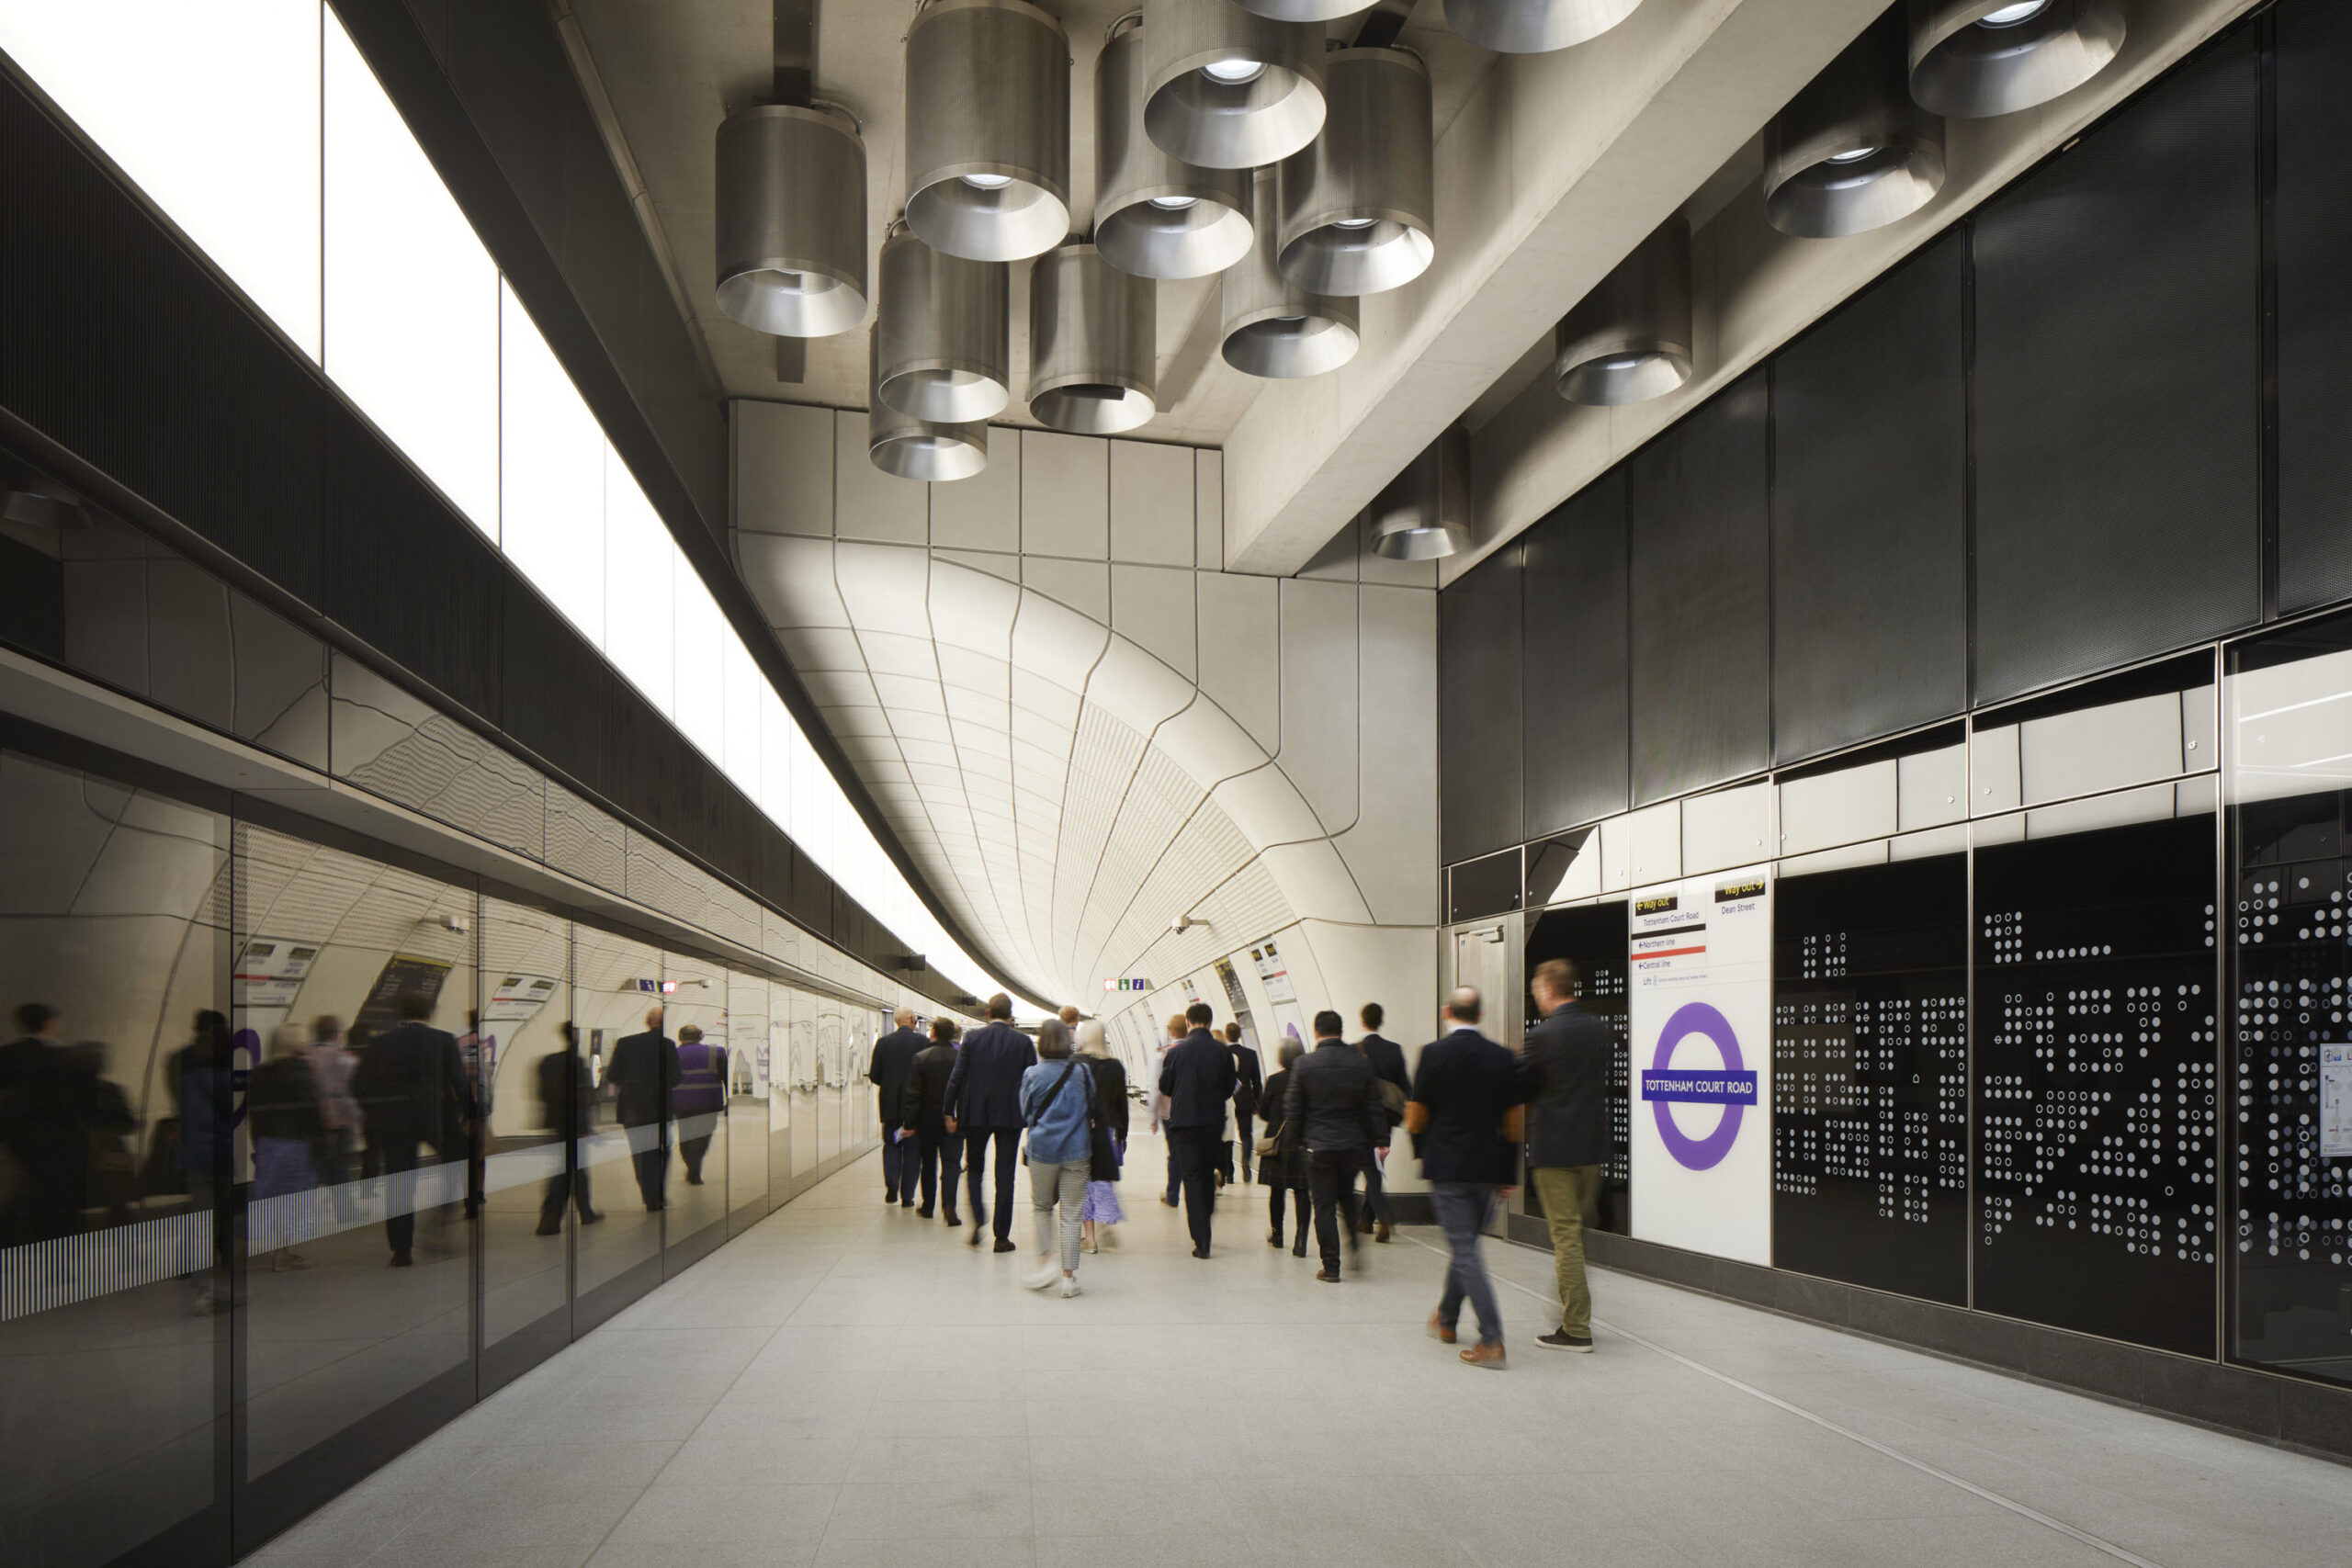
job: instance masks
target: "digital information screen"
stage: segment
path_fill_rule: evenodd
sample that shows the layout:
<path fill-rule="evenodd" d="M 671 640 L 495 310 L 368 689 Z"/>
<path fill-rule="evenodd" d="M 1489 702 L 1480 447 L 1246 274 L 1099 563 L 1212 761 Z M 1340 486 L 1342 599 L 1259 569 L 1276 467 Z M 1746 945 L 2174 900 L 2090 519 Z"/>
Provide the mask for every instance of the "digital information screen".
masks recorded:
<path fill-rule="evenodd" d="M 1779 879 L 1773 981 L 1773 1263 L 1780 1268 L 1954 1304 L 1967 1300 L 1967 870 L 1965 855 L 1952 854 Z"/>
<path fill-rule="evenodd" d="M 1559 957 L 1574 962 L 1581 977 L 1582 1006 L 1610 1022 L 1614 1040 L 1609 1085 L 1611 1139 L 1597 1225 L 1616 1234 L 1629 1234 L 1630 1104 L 1628 1082 L 1627 907 L 1623 900 L 1596 905 L 1544 911 L 1528 921 L 1524 961 L 1529 976 L 1542 962 Z M 1522 1189 L 1524 1213 L 1541 1216 L 1541 1206 L 1531 1185 Z M 1539 1021 L 1531 995 L 1525 1000 L 1529 1028 Z"/>
<path fill-rule="evenodd" d="M 1980 1310 L 2209 1358 L 2215 1352 L 2220 1230 L 2215 822 L 2209 815 L 1977 848 L 1975 873 L 1974 1305 Z"/>

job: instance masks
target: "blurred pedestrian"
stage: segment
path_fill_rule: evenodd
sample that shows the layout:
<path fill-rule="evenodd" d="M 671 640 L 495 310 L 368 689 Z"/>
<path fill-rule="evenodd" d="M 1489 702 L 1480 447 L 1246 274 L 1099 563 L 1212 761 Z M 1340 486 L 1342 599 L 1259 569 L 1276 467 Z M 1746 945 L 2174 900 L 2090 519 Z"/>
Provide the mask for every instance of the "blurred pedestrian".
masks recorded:
<path fill-rule="evenodd" d="M 1506 1364 L 1500 1311 L 1480 1252 L 1480 1238 L 1499 1191 L 1508 1191 L 1521 1129 L 1514 1060 L 1509 1051 L 1478 1032 L 1483 1002 L 1477 988 L 1464 986 L 1453 991 L 1444 1010 L 1448 1033 L 1421 1051 L 1405 1125 L 1414 1135 L 1439 1222 L 1445 1234 L 1451 1258 L 1442 1300 L 1427 1325 L 1431 1336 L 1449 1345 L 1456 1340 L 1459 1314 L 1466 1297 L 1476 1312 L 1480 1342 L 1459 1354 L 1464 1364 L 1500 1371 Z"/>
<path fill-rule="evenodd" d="M 1383 1006 L 1374 1001 L 1363 1006 L 1359 1016 L 1364 1032 L 1357 1043 L 1357 1049 L 1372 1063 L 1380 1084 L 1386 1130 L 1377 1141 L 1364 1166 L 1363 1223 L 1373 1229 L 1375 1243 L 1389 1243 L 1392 1230 L 1385 1183 L 1385 1163 L 1389 1155 L 1393 1130 L 1402 1123 L 1411 1084 L 1401 1046 L 1377 1032 L 1385 1020 Z"/>
<path fill-rule="evenodd" d="M 1095 1080 L 1094 1122 L 1108 1133 L 1110 1159 L 1107 1170 L 1099 1160 L 1091 1168 L 1082 1216 L 1084 1221 L 1083 1252 L 1095 1252 L 1116 1244 L 1114 1227 L 1125 1219 L 1116 1193 L 1129 1130 L 1128 1087 L 1125 1064 L 1108 1051 L 1106 1029 L 1099 1020 L 1086 1020 L 1077 1026 L 1078 1047 Z"/>
<path fill-rule="evenodd" d="M 356 1221 L 356 1212 L 348 1185 L 352 1176 L 352 1155 L 360 1126 L 360 1111 L 350 1087 L 357 1058 L 345 1044 L 343 1021 L 332 1015 L 320 1015 L 312 1021 L 306 1057 L 318 1094 L 322 1133 L 316 1152 L 317 1173 L 322 1185 L 327 1189 L 339 1223 L 346 1225 Z"/>
<path fill-rule="evenodd" d="M 431 1146 L 440 1177 L 463 1159 L 478 1125 L 479 1112 L 455 1036 L 430 1025 L 435 1001 L 420 991 L 404 993 L 395 1003 L 402 1022 L 371 1042 L 354 1074 L 352 1091 L 362 1108 L 368 1146 L 378 1154 L 386 1181 L 386 1231 L 392 1268 L 411 1267 L 417 1209 L 417 1173 L 422 1149 Z"/>
<path fill-rule="evenodd" d="M 1532 993 L 1544 1020 L 1529 1035 L 1518 1065 L 1519 1098 L 1526 1102 L 1529 1180 L 1540 1201 L 1554 1243 L 1556 1287 L 1563 1313 L 1560 1327 L 1536 1340 L 1545 1348 L 1581 1353 L 1591 1351 L 1591 1302 L 1585 1267 L 1584 1231 L 1597 1207 L 1611 1142 L 1608 1086 L 1614 1046 L 1613 1032 L 1605 1021 L 1578 1004 L 1579 977 L 1574 964 L 1563 958 L 1541 963 L 1531 981 Z"/>
<path fill-rule="evenodd" d="M 876 1090 L 876 1106 L 882 1141 L 881 1160 L 887 1203 L 913 1208 L 915 1201 L 917 1139 L 900 1136 L 910 1128 L 901 1119 L 902 1100 L 912 1062 L 930 1043 L 916 1028 L 917 1015 L 911 1007 L 902 1006 L 896 1010 L 894 1029 L 876 1043 L 866 1076 Z"/>
<path fill-rule="evenodd" d="M 1254 1120 L 1260 1110 L 1264 1086 L 1261 1059 L 1258 1051 L 1246 1043 L 1243 1027 L 1238 1021 L 1228 1021 L 1224 1035 L 1236 1062 L 1237 1082 L 1233 1103 L 1235 1135 L 1234 1147 L 1238 1156 L 1238 1174 L 1245 1182 L 1252 1179 L 1254 1158 Z"/>
<path fill-rule="evenodd" d="M 1217 1151 L 1225 1137 L 1227 1104 L 1236 1087 L 1237 1070 L 1233 1055 L 1225 1042 L 1210 1032 L 1214 1013 L 1206 1002 L 1195 1002 L 1187 1010 L 1186 1019 L 1191 1027 L 1185 1040 L 1170 1047 L 1162 1063 L 1159 1088 L 1169 1102 L 1163 1118 L 1178 1165 L 1193 1257 L 1204 1260 L 1211 1256 Z"/>
<path fill-rule="evenodd" d="M 592 1206 L 589 1167 L 583 1158 L 586 1139 L 594 1131 L 594 1086 L 586 1062 L 579 1051 L 576 1026 L 569 1020 L 560 1026 L 561 1044 L 540 1059 L 537 1073 L 543 1124 L 556 1131 L 562 1140 L 557 1166 L 545 1189 L 536 1234 L 542 1236 L 560 1235 L 566 1204 L 575 1205 L 581 1225 L 599 1222 L 604 1216 Z"/>
<path fill-rule="evenodd" d="M 658 1006 L 646 1012 L 644 1032 L 616 1041 L 605 1077 L 614 1089 L 616 1119 L 625 1130 L 641 1200 L 647 1212 L 661 1212 L 665 1206 L 668 1125 L 671 1095 L 680 1082 L 681 1068 L 676 1044 L 662 1032 L 664 1010 Z"/>
<path fill-rule="evenodd" d="M 273 1029 L 266 1059 L 250 1073 L 247 1083 L 247 1122 L 253 1140 L 254 1174 L 247 1216 L 249 1245 L 255 1252 L 269 1250 L 272 1272 L 304 1269 L 311 1266 L 296 1246 L 316 1236 L 318 1178 L 315 1155 L 325 1135 L 317 1080 L 308 1057 L 309 1031 L 289 1021 Z"/>
<path fill-rule="evenodd" d="M 1278 1071 L 1264 1083 L 1263 1100 L 1269 1114 L 1259 1156 L 1258 1181 L 1269 1190 L 1270 1247 L 1283 1247 L 1286 1205 L 1295 1213 L 1294 1257 L 1306 1257 L 1309 1227 L 1308 1185 L 1300 1164 L 1300 1142 L 1285 1112 L 1292 1070 L 1306 1052 L 1301 1041 L 1286 1036 L 1277 1047 Z"/>
<path fill-rule="evenodd" d="M 1061 1295 L 1067 1299 L 1081 1293 L 1075 1277 L 1080 1261 L 1083 1210 L 1091 1161 L 1091 1126 L 1096 1085 L 1087 1065 L 1074 1055 L 1069 1031 L 1057 1018 L 1041 1024 L 1035 1046 L 1038 1061 L 1024 1070 L 1019 1088 L 1020 1109 L 1028 1134 L 1027 1159 L 1038 1240 L 1039 1266 L 1023 1282 L 1033 1290 L 1047 1289 L 1059 1280 Z"/>
<path fill-rule="evenodd" d="M 677 1048 L 678 1077 L 673 1095 L 673 1113 L 677 1125 L 680 1150 L 687 1185 L 704 1185 L 703 1164 L 727 1107 L 728 1054 L 725 1046 L 707 1040 L 701 1028 L 689 1023 L 679 1030 Z"/>
<path fill-rule="evenodd" d="M 961 1140 L 947 1129 L 946 1093 L 957 1056 L 958 1026 L 951 1019 L 941 1017 L 933 1021 L 931 1044 L 915 1055 L 909 1067 L 898 1116 L 899 1140 L 912 1145 L 913 1154 L 903 1156 L 899 1177 L 903 1188 L 920 1175 L 921 1201 L 919 1218 L 933 1218 L 935 1204 L 944 1197 L 944 1223 L 950 1229 L 961 1224 L 956 1207 L 956 1190 L 961 1169 Z"/>
<path fill-rule="evenodd" d="M 1167 1054 L 1189 1036 L 1191 1025 L 1184 1012 L 1171 1014 L 1166 1023 L 1164 1035 L 1155 1052 L 1150 1069 L 1152 1132 L 1163 1136 L 1166 1159 L 1166 1188 L 1161 1199 L 1164 1205 L 1172 1209 L 1180 1205 L 1181 1179 L 1175 1141 L 1166 1136 L 1164 1120 L 1170 1099 L 1159 1087 Z"/>
<path fill-rule="evenodd" d="M 1016 1178 L 1014 1164 L 1024 1118 L 1022 1090 L 1025 1070 L 1038 1060 L 1030 1038 L 1011 1027 L 1012 999 L 1002 992 L 992 995 L 987 1003 L 988 1023 L 967 1039 L 957 1055 L 947 1087 L 948 1127 L 964 1136 L 965 1172 L 975 1230 L 967 1244 L 977 1247 L 982 1239 L 982 1190 L 991 1146 L 998 1165 L 991 1221 L 995 1252 L 1017 1251 L 1010 1237 Z"/>
<path fill-rule="evenodd" d="M 1316 1046 L 1291 1069 L 1284 1112 L 1302 1145 L 1322 1265 L 1317 1280 L 1339 1283 L 1340 1277 L 1340 1240 L 1343 1224 L 1351 1260 L 1358 1260 L 1355 1180 L 1385 1129 L 1373 1065 L 1342 1039 L 1343 1021 L 1337 1012 L 1326 1009 L 1315 1015 Z"/>

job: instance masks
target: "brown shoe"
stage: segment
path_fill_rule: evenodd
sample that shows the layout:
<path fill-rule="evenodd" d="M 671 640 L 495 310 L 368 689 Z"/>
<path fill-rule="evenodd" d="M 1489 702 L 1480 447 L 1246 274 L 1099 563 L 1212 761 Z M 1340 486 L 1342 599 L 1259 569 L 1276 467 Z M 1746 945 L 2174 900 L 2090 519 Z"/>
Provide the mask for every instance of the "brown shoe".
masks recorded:
<path fill-rule="evenodd" d="M 1482 1344 L 1460 1351 L 1459 1359 L 1464 1365 L 1498 1370 L 1506 1370 L 1505 1348 L 1499 1344 Z"/>
<path fill-rule="evenodd" d="M 1455 1328 L 1442 1324 L 1438 1314 L 1433 1312 L 1427 1324 L 1427 1331 L 1430 1337 L 1442 1343 L 1451 1345 L 1456 1342 L 1457 1335 Z"/>
<path fill-rule="evenodd" d="M 1391 1223 L 1385 1218 L 1378 1222 L 1374 1236 L 1375 1242 L 1385 1244 L 1390 1242 L 1392 1234 Z"/>
<path fill-rule="evenodd" d="M 1319 1282 L 1340 1282 L 1340 1276 L 1336 1269 L 1327 1268 L 1317 1271 L 1315 1277 Z"/>

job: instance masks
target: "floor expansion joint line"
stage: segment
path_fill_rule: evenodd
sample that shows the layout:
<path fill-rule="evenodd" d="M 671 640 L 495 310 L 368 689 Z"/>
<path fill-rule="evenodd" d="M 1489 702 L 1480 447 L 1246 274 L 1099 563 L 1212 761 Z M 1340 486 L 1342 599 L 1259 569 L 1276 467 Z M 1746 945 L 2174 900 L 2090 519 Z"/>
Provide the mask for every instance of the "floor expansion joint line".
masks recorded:
<path fill-rule="evenodd" d="M 2011 1512 L 2136 1568 L 2164 1568 L 2161 1564 L 2107 1540 L 1951 1472 L 1905 1453 L 1884 1443 L 1597 1316 L 1593 1325 L 1674 1362 Z M 1488 1275 L 1499 1284 L 1555 1307 L 1557 1299 L 1490 1269 Z M 1403 1238 L 1443 1258 L 1445 1249 L 1399 1231 Z"/>

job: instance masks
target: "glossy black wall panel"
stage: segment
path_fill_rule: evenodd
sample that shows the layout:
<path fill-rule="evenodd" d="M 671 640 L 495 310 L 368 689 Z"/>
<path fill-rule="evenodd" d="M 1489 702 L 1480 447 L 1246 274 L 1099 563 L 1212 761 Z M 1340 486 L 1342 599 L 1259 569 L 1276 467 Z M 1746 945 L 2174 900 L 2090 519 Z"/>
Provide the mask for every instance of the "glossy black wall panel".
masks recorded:
<path fill-rule="evenodd" d="M 1979 1309 L 2191 1355 L 2215 1354 L 2220 1226 L 2215 822 L 2202 815 L 1976 849 L 1974 902 L 1973 1304 Z"/>
<path fill-rule="evenodd" d="M 1977 700 L 2007 696 L 2196 642 L 2253 623 L 2260 614 L 2257 87 L 2253 39 L 2244 34 L 2182 70 L 1982 209 L 1973 222 L 1975 312 L 1974 408 Z"/>
<path fill-rule="evenodd" d="M 1631 740 L 1633 804 L 1640 806 L 1762 770 L 1769 761 L 1770 655 L 1767 377 L 1755 371 L 1636 453 L 1626 465 L 1629 554 Z"/>
<path fill-rule="evenodd" d="M 1579 975 L 1578 1006 L 1609 1022 L 1614 1041 L 1609 1082 L 1611 1152 L 1603 1169 L 1603 1186 L 1595 1224 L 1606 1231 L 1630 1235 L 1630 1043 L 1627 904 L 1622 900 L 1531 913 L 1524 943 L 1525 970 L 1530 977 L 1540 964 L 1556 957 L 1573 962 Z M 1522 1212 L 1540 1216 L 1541 1205 L 1531 1184 L 1523 1190 Z M 1531 1028 L 1537 1018 L 1532 994 L 1521 998 Z"/>
<path fill-rule="evenodd" d="M 1622 468 L 1604 475 L 1558 509 L 1526 536 L 1522 605 L 1524 663 L 1521 689 L 1526 837 L 1532 838 L 1621 812 L 1627 808 L 1629 697 L 1626 636 L 1626 532 L 1624 480 Z"/>
<path fill-rule="evenodd" d="M 604 792 L 606 752 L 604 727 L 606 681 L 613 678 L 599 654 L 534 590 L 510 574 L 503 595 L 501 712 L 504 730 L 524 746 L 589 790 Z"/>
<path fill-rule="evenodd" d="M 1967 867 L 1965 855 L 1954 854 L 1781 878 L 1774 889 L 1773 1046 L 1773 1259 L 1775 1266 L 1930 1300 L 1964 1305 L 1967 1292 Z"/>
<path fill-rule="evenodd" d="M 1441 853 L 1450 863 L 1514 845 L 1524 838 L 1521 791 L 1521 547 L 1510 545 L 1469 571 L 1440 597 L 1439 671 L 1442 792 Z"/>
<path fill-rule="evenodd" d="M 2276 9 L 2277 186 L 2273 208 L 2278 309 L 2278 597 L 2281 609 L 2293 611 L 2352 594 L 2352 452 L 2344 436 L 2352 421 L 2352 387 L 2346 375 L 2352 355 L 2352 6 L 2307 1 Z"/>
<path fill-rule="evenodd" d="M 1773 370 L 1773 726 L 1776 760 L 1796 761 L 1961 712 L 1967 699 L 1965 487 L 1966 397 L 1962 331 L 1965 237 L 1954 231 L 1893 273 L 1778 357 Z"/>

